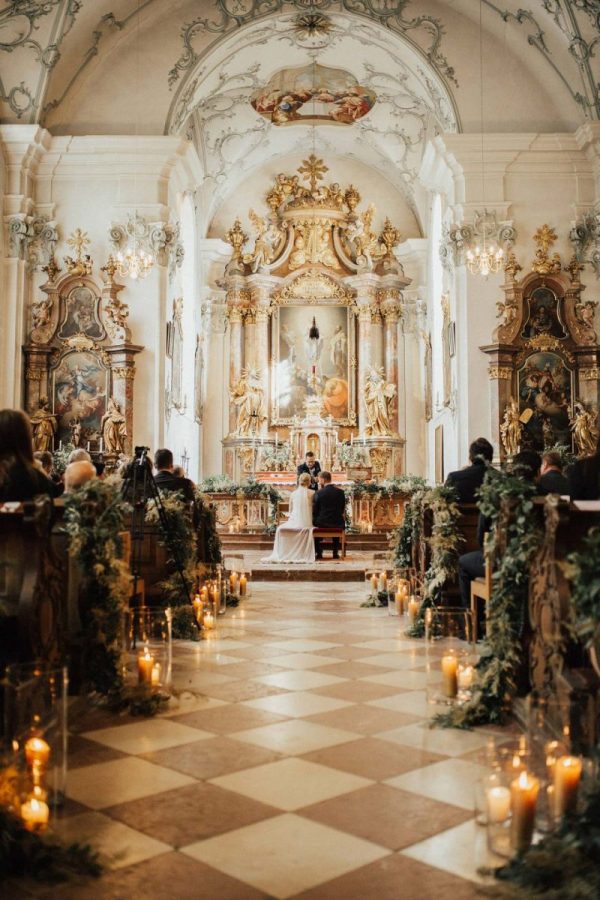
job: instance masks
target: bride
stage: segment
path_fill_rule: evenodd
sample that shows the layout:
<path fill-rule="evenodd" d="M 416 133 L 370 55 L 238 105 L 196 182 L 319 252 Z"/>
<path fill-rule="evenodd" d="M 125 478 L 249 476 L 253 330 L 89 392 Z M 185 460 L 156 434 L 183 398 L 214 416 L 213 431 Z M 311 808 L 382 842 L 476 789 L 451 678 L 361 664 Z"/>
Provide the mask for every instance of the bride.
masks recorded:
<path fill-rule="evenodd" d="M 290 495 L 290 513 L 288 519 L 277 528 L 273 551 L 270 556 L 262 560 L 263 562 L 294 563 L 311 563 L 315 561 L 315 548 L 312 534 L 313 524 L 313 513 L 314 491 L 309 489 L 311 482 L 311 477 L 309 473 L 304 473 L 300 475 L 297 489 Z"/>

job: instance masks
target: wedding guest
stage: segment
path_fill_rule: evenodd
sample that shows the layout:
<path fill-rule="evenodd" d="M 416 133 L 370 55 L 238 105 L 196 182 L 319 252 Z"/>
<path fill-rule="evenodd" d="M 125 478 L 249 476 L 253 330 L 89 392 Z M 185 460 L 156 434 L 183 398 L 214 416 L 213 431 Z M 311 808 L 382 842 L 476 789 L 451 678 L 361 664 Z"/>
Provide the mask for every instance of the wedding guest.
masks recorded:
<path fill-rule="evenodd" d="M 52 497 L 52 482 L 34 464 L 31 424 L 27 416 L 19 410 L 5 409 L 0 411 L 0 502 L 12 502 L 30 500 L 38 494 L 47 494 Z"/>
<path fill-rule="evenodd" d="M 54 463 L 52 454 L 48 451 L 36 451 L 34 454 L 34 462 L 52 483 L 52 497 L 59 497 L 64 491 L 64 486 L 61 480 L 54 472 Z"/>
<path fill-rule="evenodd" d="M 195 498 L 192 482 L 187 478 L 178 477 L 174 471 L 174 467 L 173 454 L 171 450 L 164 448 L 156 451 L 154 459 L 154 465 L 156 470 L 155 479 L 156 486 L 162 491 L 176 492 L 181 494 L 185 501 L 189 502 L 193 502 Z"/>
<path fill-rule="evenodd" d="M 569 469 L 567 473 L 570 488 L 569 492 L 572 500 L 600 500 L 600 440 L 599 438 L 595 455 L 578 459 Z"/>
<path fill-rule="evenodd" d="M 445 484 L 454 488 L 460 503 L 476 503 L 476 492 L 483 482 L 488 465 L 493 461 L 493 447 L 487 439 L 480 437 L 473 441 L 469 448 L 469 465 L 460 470 L 449 472 Z"/>
<path fill-rule="evenodd" d="M 69 464 L 66 468 L 64 476 L 65 490 L 65 494 L 71 493 L 75 490 L 97 477 L 94 464 L 85 460 L 81 460 Z"/>
<path fill-rule="evenodd" d="M 92 458 L 88 451 L 82 448 L 75 448 L 69 455 L 67 462 L 68 465 L 75 462 L 82 461 L 92 462 Z"/>
<path fill-rule="evenodd" d="M 556 451 L 548 451 L 543 454 L 542 458 L 541 473 L 537 483 L 538 487 L 538 493 L 544 495 L 552 493 L 562 495 L 568 495 L 570 491 L 569 485 L 569 481 L 563 473 L 563 468 L 560 454 Z"/>

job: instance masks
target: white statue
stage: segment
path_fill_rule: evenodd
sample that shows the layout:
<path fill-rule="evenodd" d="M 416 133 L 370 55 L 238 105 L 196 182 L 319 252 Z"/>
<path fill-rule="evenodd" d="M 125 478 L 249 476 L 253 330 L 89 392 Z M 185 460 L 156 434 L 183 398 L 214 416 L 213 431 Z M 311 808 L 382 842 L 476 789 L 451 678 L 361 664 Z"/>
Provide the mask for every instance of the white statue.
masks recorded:
<path fill-rule="evenodd" d="M 372 367 L 366 374 L 364 388 L 364 396 L 369 423 L 366 430 L 370 435 L 382 435 L 387 436 L 391 434 L 391 427 L 390 418 L 392 410 L 392 406 L 396 393 L 396 386 L 392 383 L 386 381 L 383 368 L 377 369 Z"/>
<path fill-rule="evenodd" d="M 238 410 L 238 415 L 236 432 L 237 436 L 246 436 L 252 434 L 257 434 L 260 425 L 265 418 L 264 411 L 264 391 L 259 374 L 256 370 L 249 370 L 243 372 L 239 380 L 231 392 L 231 397 Z"/>
<path fill-rule="evenodd" d="M 105 450 L 109 453 L 121 454 L 125 451 L 124 443 L 127 436 L 126 422 L 125 417 L 122 413 L 118 404 L 112 397 L 108 401 L 107 409 L 101 421 L 101 431 Z"/>

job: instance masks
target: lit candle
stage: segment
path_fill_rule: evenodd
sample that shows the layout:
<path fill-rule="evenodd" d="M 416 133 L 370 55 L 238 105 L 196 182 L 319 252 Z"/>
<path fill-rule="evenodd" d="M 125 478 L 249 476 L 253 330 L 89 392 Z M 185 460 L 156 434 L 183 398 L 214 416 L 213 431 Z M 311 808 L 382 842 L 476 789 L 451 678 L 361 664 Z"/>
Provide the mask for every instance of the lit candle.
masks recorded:
<path fill-rule="evenodd" d="M 235 594 L 238 588 L 238 576 L 236 571 L 231 573 L 229 581 L 230 581 L 230 593 Z"/>
<path fill-rule="evenodd" d="M 469 690 L 472 686 L 474 674 L 474 668 L 470 665 L 463 666 L 460 666 L 458 670 L 458 688 L 461 690 Z"/>
<path fill-rule="evenodd" d="M 373 531 L 373 525 L 370 521 L 367 525 L 367 533 L 371 534 Z"/>
<path fill-rule="evenodd" d="M 397 589 L 395 599 L 396 607 L 398 615 L 403 615 L 404 611 L 404 603 L 406 595 L 400 588 Z"/>
<path fill-rule="evenodd" d="M 31 737 L 25 744 L 25 755 L 27 763 L 32 767 L 35 763 L 40 767 L 46 767 L 50 754 L 50 747 L 46 741 L 37 737 Z"/>
<path fill-rule="evenodd" d="M 566 749 L 562 743 L 554 740 L 546 743 L 544 747 L 546 764 L 548 776 L 550 780 L 554 780 L 554 771 L 556 762 L 559 757 L 565 754 Z"/>
<path fill-rule="evenodd" d="M 379 577 L 379 592 L 383 592 L 387 591 L 387 581 L 388 581 L 386 572 L 382 571 Z"/>
<path fill-rule="evenodd" d="M 558 819 L 565 814 L 575 811 L 577 803 L 577 797 L 582 768 L 582 763 L 580 758 L 572 756 L 562 756 L 556 760 L 554 771 L 554 780 L 555 814 Z"/>
<path fill-rule="evenodd" d="M 408 602 L 408 612 L 410 623 L 414 625 L 419 611 L 419 603 L 415 596 L 411 596 Z"/>
<path fill-rule="evenodd" d="M 247 579 L 246 574 L 242 572 L 239 579 L 239 593 L 240 597 L 246 596 L 247 590 Z"/>
<path fill-rule="evenodd" d="M 373 593 L 376 593 L 378 589 L 379 580 L 377 574 L 373 573 L 370 580 L 371 584 L 371 589 Z"/>
<path fill-rule="evenodd" d="M 458 687 L 458 681 L 457 677 L 458 663 L 457 657 L 454 653 L 450 652 L 441 657 L 441 666 L 443 678 L 443 685 L 444 695 L 449 698 L 456 698 Z"/>
<path fill-rule="evenodd" d="M 493 823 L 500 823 L 505 821 L 510 814 L 511 804 L 511 795 L 510 791 L 507 787 L 499 786 L 495 786 L 488 789 L 486 794 L 488 822 Z"/>
<path fill-rule="evenodd" d="M 211 601 L 216 612 L 219 605 L 219 592 L 218 588 L 216 584 L 214 584 L 210 592 L 211 596 Z"/>
<path fill-rule="evenodd" d="M 150 654 L 148 646 L 146 647 L 144 653 L 138 655 L 138 682 L 141 684 L 145 683 L 148 684 L 152 684 L 152 670 L 154 663 L 154 657 Z"/>
<path fill-rule="evenodd" d="M 151 673 L 151 682 L 152 686 L 158 686 L 160 683 L 160 670 L 161 668 L 159 663 L 155 663 L 152 668 Z"/>
<path fill-rule="evenodd" d="M 49 807 L 43 800 L 32 798 L 21 806 L 21 817 L 27 830 L 32 831 L 44 830 L 48 824 L 49 814 Z"/>
<path fill-rule="evenodd" d="M 206 630 L 212 630 L 215 625 L 215 619 L 213 613 L 208 610 L 207 609 L 204 613 L 203 621 L 203 625 Z"/>
<path fill-rule="evenodd" d="M 200 591 L 200 598 L 204 604 L 208 602 L 208 589 L 207 585 L 203 585 Z"/>
<path fill-rule="evenodd" d="M 528 849 L 532 840 L 535 822 L 536 805 L 539 788 L 539 780 L 525 770 L 512 783 L 510 788 L 511 798 L 511 808 L 512 814 L 510 839 L 512 848 L 516 853 L 521 853 Z"/>
<path fill-rule="evenodd" d="M 193 607 L 196 620 L 201 620 L 203 604 L 200 594 L 196 594 L 193 601 Z"/>

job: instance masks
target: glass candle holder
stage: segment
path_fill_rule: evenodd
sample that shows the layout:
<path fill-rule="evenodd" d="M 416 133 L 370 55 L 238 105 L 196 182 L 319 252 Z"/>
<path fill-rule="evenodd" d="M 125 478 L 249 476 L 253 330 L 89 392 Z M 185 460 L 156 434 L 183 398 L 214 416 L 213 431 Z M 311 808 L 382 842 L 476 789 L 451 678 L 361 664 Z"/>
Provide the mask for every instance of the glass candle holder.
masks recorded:
<path fill-rule="evenodd" d="M 470 610 L 432 607 L 425 610 L 425 643 L 426 647 L 427 699 L 429 703 L 451 705 L 462 702 L 469 698 L 475 676 L 473 648 L 469 642 L 472 634 L 472 622 Z"/>
<path fill-rule="evenodd" d="M 131 687 L 135 687 L 143 694 L 159 694 L 166 698 L 171 694 L 172 678 L 172 613 L 170 608 L 165 608 L 144 606 L 127 611 L 125 617 L 125 647 L 127 680 Z"/>
<path fill-rule="evenodd" d="M 365 591 L 367 599 L 377 599 L 379 588 L 379 569 L 367 569 L 365 572 Z"/>
<path fill-rule="evenodd" d="M 7 667 L 4 683 L 4 737 L 6 749 L 12 751 L 14 769 L 19 772 L 21 798 L 23 805 L 30 799 L 35 801 L 31 809 L 31 830 L 46 827 L 49 817 L 64 800 L 67 775 L 67 710 L 68 672 L 66 667 L 51 668 L 35 664 L 18 664 Z"/>
<path fill-rule="evenodd" d="M 496 772 L 490 775 L 484 782 L 483 791 L 485 799 L 485 811 L 488 845 L 491 852 L 505 858 L 510 858 L 513 854 L 511 843 L 511 823 L 512 819 L 511 806 L 511 790 L 501 773 Z"/>

